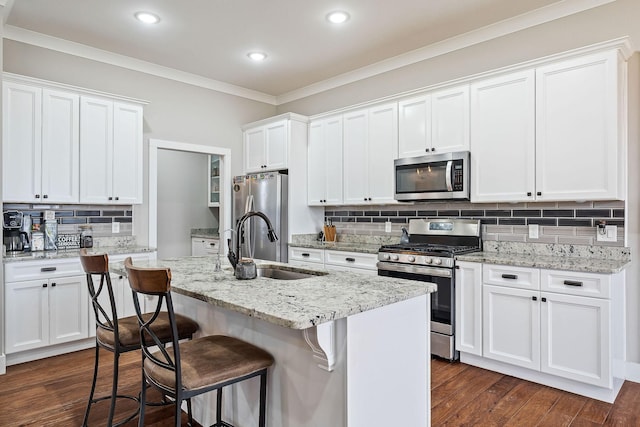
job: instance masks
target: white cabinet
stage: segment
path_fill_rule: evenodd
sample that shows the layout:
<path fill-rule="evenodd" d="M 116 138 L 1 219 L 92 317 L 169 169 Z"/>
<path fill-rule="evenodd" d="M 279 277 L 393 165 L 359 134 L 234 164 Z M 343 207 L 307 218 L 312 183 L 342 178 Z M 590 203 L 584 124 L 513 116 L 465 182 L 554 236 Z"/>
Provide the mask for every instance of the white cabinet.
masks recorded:
<path fill-rule="evenodd" d="M 620 274 L 613 275 L 500 266 L 484 264 L 483 268 L 482 305 L 482 357 L 564 378 L 609 389 L 613 388 L 614 360 L 623 358 L 622 345 L 615 338 L 625 319 L 616 319 L 612 306 L 623 309 L 623 280 Z M 471 354 L 478 354 L 471 345 Z M 470 330 L 470 325 L 465 323 L 466 330 Z M 461 307 L 466 312 L 468 307 Z"/>
<path fill-rule="evenodd" d="M 394 176 L 394 160 L 397 156 L 397 104 L 393 103 L 344 114 L 343 119 L 343 154 L 344 174 L 343 178 L 344 186 L 344 204 L 377 204 L 394 202 L 394 180 L 389 178 Z"/>
<path fill-rule="evenodd" d="M 208 168 L 208 185 L 207 202 L 209 207 L 220 207 L 221 193 L 221 157 L 217 155 L 209 155 Z"/>
<path fill-rule="evenodd" d="M 322 249 L 309 248 L 289 247 L 288 256 L 288 263 L 295 265 L 303 265 L 308 263 L 315 264 L 322 266 L 324 265 L 324 250 Z"/>
<path fill-rule="evenodd" d="M 76 94 L 5 81 L 3 91 L 3 109 L 4 113 L 3 142 L 3 200 L 12 202 L 77 203 L 79 199 L 79 96 Z"/>
<path fill-rule="evenodd" d="M 245 161 L 244 168 L 246 173 L 267 171 L 287 169 L 288 163 L 289 124 L 288 120 L 278 120 L 278 121 L 254 128 L 249 128 L 244 131 L 244 157 Z"/>
<path fill-rule="evenodd" d="M 346 271 L 350 271 L 367 274 L 377 275 L 377 264 L 378 258 L 377 254 L 373 254 L 353 252 L 332 250 L 325 250 L 324 256 L 325 264 L 325 268 L 329 270 Z"/>
<path fill-rule="evenodd" d="M 21 262 L 9 264 L 5 267 L 5 350 L 7 354 L 73 341 L 88 337 L 88 328 L 89 298 L 85 278 L 81 273 L 79 260 L 65 262 Z M 69 277 L 68 273 L 76 273 Z"/>
<path fill-rule="evenodd" d="M 530 200 L 535 200 L 535 70 L 526 70 L 484 80 L 472 84 L 470 88 L 471 112 L 471 181 L 471 202 L 496 202 Z"/>
<path fill-rule="evenodd" d="M 308 202 L 309 206 L 334 205 L 342 203 L 343 199 L 343 124 L 342 115 L 311 122 L 309 126 L 308 169 Z"/>
<path fill-rule="evenodd" d="M 398 154 L 399 158 L 421 156 L 430 153 L 439 153 L 457 151 L 469 150 L 469 90 L 468 84 L 455 87 L 438 90 L 413 98 L 399 101 L 399 150 Z"/>
<path fill-rule="evenodd" d="M 192 247 L 192 256 L 202 256 L 220 254 L 219 239 L 193 237 L 191 237 Z"/>
<path fill-rule="evenodd" d="M 482 356 L 482 264 L 479 263 L 456 261 L 455 280 L 455 338 L 456 350 Z"/>
<path fill-rule="evenodd" d="M 140 105 L 113 101 L 106 99 L 83 96 L 80 103 L 81 116 L 80 125 L 80 139 L 81 143 L 80 158 L 81 162 L 80 203 L 113 204 L 134 204 L 142 202 L 142 142 L 143 130 L 142 125 L 143 111 Z"/>
<path fill-rule="evenodd" d="M 626 75 L 616 50 L 553 63 L 530 70 L 521 71 L 476 82 L 471 85 L 471 202 L 604 200 L 623 199 L 625 192 L 625 153 L 623 140 L 626 109 L 624 105 Z"/>
<path fill-rule="evenodd" d="M 622 162 L 621 141 L 624 135 L 621 126 L 625 119 L 626 111 L 622 103 L 625 98 L 624 90 L 625 76 L 620 66 L 617 51 L 609 51 L 555 63 L 536 69 L 536 188 L 537 200 L 607 200 L 624 198 L 622 173 L 624 169 Z M 569 166 L 566 159 L 572 159 Z"/>

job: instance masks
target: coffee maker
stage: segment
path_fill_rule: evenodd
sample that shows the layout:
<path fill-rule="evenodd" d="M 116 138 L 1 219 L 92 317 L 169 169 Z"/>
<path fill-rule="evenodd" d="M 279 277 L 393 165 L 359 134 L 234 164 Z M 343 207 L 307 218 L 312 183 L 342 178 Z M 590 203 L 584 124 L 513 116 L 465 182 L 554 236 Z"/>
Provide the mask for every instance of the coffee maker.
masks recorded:
<path fill-rule="evenodd" d="M 25 230 L 24 227 L 28 223 L 30 229 L 30 216 L 28 221 L 24 221 L 24 213 L 17 211 L 5 211 L 3 214 L 3 242 L 6 248 L 7 252 L 20 252 L 25 250 L 25 244 L 27 249 L 29 246 L 29 238 L 30 230 Z"/>

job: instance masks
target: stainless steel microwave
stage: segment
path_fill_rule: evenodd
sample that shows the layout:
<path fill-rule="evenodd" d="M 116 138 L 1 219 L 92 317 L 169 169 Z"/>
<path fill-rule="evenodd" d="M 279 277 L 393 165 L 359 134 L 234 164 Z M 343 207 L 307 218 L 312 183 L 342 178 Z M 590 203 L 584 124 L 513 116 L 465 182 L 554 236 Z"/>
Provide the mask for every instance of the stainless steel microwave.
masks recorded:
<path fill-rule="evenodd" d="M 416 157 L 398 159 L 394 161 L 395 167 L 395 200 L 402 201 L 437 200 L 447 199 L 468 200 L 470 195 L 469 174 L 470 151 L 463 152 L 454 152 Z"/>

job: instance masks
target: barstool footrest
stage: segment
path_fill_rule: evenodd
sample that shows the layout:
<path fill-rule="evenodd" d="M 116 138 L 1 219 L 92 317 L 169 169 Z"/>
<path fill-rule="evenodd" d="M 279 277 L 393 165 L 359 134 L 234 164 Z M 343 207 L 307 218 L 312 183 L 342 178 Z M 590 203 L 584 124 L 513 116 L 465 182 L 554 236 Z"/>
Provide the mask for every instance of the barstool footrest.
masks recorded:
<path fill-rule="evenodd" d="M 122 420 L 112 424 L 112 427 L 117 427 L 123 425 L 128 422 L 135 418 L 139 413 L 139 405 L 135 411 Z M 116 399 L 127 399 L 132 400 L 138 403 L 140 402 L 139 397 L 132 396 L 126 395 L 115 395 Z M 105 400 L 110 400 L 112 395 L 108 395 L 97 398 L 91 400 L 91 404 L 93 404 Z"/>

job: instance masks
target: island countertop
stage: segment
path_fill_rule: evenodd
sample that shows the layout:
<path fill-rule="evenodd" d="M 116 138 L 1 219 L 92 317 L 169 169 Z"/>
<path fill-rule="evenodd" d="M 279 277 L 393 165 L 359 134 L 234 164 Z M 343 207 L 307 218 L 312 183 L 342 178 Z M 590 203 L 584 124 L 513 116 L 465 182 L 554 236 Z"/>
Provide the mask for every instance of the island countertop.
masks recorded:
<path fill-rule="evenodd" d="M 220 272 L 214 272 L 215 259 L 211 257 L 183 257 L 135 263 L 138 267 L 170 268 L 172 275 L 172 290 L 177 293 L 192 297 L 216 306 L 225 308 L 281 326 L 300 330 L 433 292 L 437 290 L 436 285 L 432 283 L 338 271 L 294 267 L 287 264 L 265 261 L 256 261 L 257 267 L 270 267 L 307 272 L 315 276 L 296 280 L 280 280 L 262 277 L 250 280 L 237 280 L 230 265 L 224 263 Z M 112 263 L 109 270 L 117 274 L 126 274 L 123 263 Z"/>

